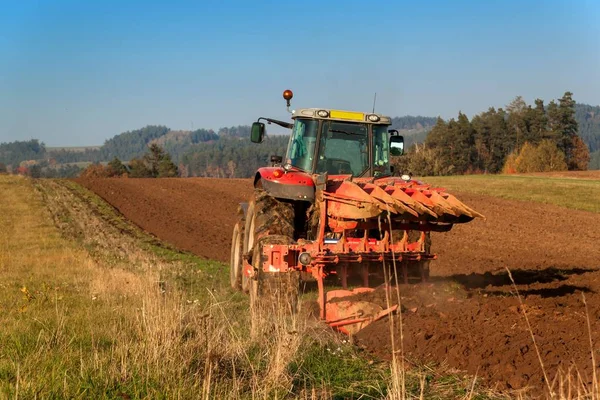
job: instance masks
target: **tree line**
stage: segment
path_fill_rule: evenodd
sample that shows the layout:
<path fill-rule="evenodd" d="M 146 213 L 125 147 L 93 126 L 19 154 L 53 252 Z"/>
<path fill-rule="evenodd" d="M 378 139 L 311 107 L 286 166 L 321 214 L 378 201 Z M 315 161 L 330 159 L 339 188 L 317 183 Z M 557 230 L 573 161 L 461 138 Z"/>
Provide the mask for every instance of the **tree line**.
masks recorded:
<path fill-rule="evenodd" d="M 407 170 L 418 175 L 449 175 L 473 173 L 524 172 L 551 170 L 587 170 L 590 159 L 589 149 L 578 134 L 578 122 L 576 118 L 575 103 L 570 92 L 566 92 L 558 101 L 552 100 L 546 107 L 542 99 L 536 99 L 533 105 L 528 105 L 521 96 L 516 97 L 506 108 L 492 108 L 470 119 L 460 111 L 457 118 L 448 121 L 438 118 L 423 144 L 417 144 L 410 147 L 406 155 L 395 160 L 396 166 L 399 170 Z"/>
<path fill-rule="evenodd" d="M 142 157 L 134 158 L 126 164 L 121 161 L 118 157 L 114 157 L 107 165 L 96 163 L 89 166 L 81 173 L 81 177 L 90 179 L 95 178 L 118 177 L 143 178 L 166 178 L 179 176 L 179 172 L 177 167 L 173 162 L 170 155 L 162 147 L 155 143 L 149 146 L 147 151 Z"/>
<path fill-rule="evenodd" d="M 549 157 L 564 157 L 564 164 L 553 162 L 554 168 L 582 169 L 588 156 L 582 139 L 591 151 L 589 166 L 600 169 L 600 108 L 575 103 L 568 91 L 561 99 L 546 104 L 539 99 L 529 106 L 520 96 L 504 108 L 491 108 L 470 119 L 462 113 L 448 121 L 438 118 L 417 116 L 393 117 L 391 128 L 398 129 L 405 138 L 407 154 L 394 161 L 398 169 L 407 169 L 419 175 L 456 174 L 482 172 L 493 173 L 531 168 L 532 163 L 524 160 L 537 159 L 540 164 Z M 174 131 L 162 125 L 152 125 L 136 130 L 128 131 L 106 140 L 102 147 L 75 151 L 67 149 L 47 149 L 43 143 L 35 139 L 9 143 L 0 143 L 0 170 L 28 173 L 34 164 L 33 173 L 42 177 L 70 177 L 80 172 L 82 167 L 89 163 L 106 165 L 116 159 L 123 163 L 129 175 L 132 164 L 140 166 L 151 146 L 155 144 L 167 154 L 181 176 L 234 177 L 240 178 L 252 176 L 257 168 L 268 164 L 271 155 L 284 155 L 289 136 L 270 135 L 260 146 L 249 142 L 250 126 L 245 125 L 220 128 L 217 132 L 209 129 L 199 129 L 192 131 Z M 132 175 L 147 174 L 139 167 Z M 151 175 L 158 175 L 156 168 Z"/>
<path fill-rule="evenodd" d="M 182 159 L 180 166 L 183 176 L 234 178 L 245 178 L 253 176 L 258 168 L 267 165 L 271 155 L 277 155 L 284 156 L 289 138 L 288 136 L 267 136 L 261 144 L 257 145 L 250 142 L 249 137 L 225 137 L 213 143 L 204 144 L 189 151 Z"/>

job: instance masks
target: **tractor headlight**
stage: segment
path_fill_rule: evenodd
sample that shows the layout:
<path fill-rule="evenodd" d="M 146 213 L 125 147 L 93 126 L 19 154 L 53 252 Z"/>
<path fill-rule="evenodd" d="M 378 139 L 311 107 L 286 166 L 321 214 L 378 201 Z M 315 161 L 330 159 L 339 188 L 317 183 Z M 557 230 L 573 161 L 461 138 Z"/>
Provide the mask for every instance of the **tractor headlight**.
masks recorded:
<path fill-rule="evenodd" d="M 409 174 L 404 174 L 401 176 L 401 180 L 402 179 L 407 182 L 411 180 L 411 175 Z"/>
<path fill-rule="evenodd" d="M 381 118 L 377 115 L 373 114 L 369 115 L 368 116 L 368 120 L 372 122 L 378 122 L 380 119 Z"/>
<path fill-rule="evenodd" d="M 325 110 L 320 110 L 316 112 L 319 117 L 326 118 L 329 116 L 329 112 Z"/>

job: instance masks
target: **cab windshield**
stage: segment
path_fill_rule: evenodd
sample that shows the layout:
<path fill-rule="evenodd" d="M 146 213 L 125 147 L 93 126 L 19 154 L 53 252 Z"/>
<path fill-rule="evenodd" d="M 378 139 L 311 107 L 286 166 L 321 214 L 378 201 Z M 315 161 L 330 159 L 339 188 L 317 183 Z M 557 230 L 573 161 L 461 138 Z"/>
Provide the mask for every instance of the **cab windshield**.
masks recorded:
<path fill-rule="evenodd" d="M 315 173 L 321 173 L 326 172 L 329 174 L 351 174 L 354 176 L 361 176 L 369 167 L 368 140 L 368 125 L 364 124 L 349 123 L 334 121 L 323 121 L 319 150 L 319 157 Z"/>
<path fill-rule="evenodd" d="M 314 173 L 327 173 L 332 175 L 345 174 L 350 174 L 357 177 L 362 176 L 370 169 L 369 163 L 371 158 L 374 176 L 390 174 L 389 159 L 389 135 L 387 131 L 388 125 L 372 125 L 372 135 L 370 135 L 368 124 L 323 120 L 320 129 L 320 142 L 318 148 L 318 153 L 316 147 L 319 128 L 319 120 L 297 118 L 294 123 L 286 157 L 286 161 L 296 167 L 311 173 L 317 157 Z M 369 137 L 373 142 L 369 145 Z"/>

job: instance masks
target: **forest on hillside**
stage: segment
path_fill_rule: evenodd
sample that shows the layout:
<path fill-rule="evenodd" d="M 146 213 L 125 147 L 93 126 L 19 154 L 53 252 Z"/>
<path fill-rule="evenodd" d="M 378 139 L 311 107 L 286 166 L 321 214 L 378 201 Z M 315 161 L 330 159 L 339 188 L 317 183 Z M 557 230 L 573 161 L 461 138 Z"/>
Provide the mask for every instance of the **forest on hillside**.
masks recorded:
<path fill-rule="evenodd" d="M 13 142 L 0 144 L 0 162 L 11 170 L 25 170 L 35 164 L 34 174 L 49 177 L 73 176 L 90 163 L 96 164 L 101 163 L 105 165 L 116 158 L 126 164 L 132 160 L 142 158 L 153 143 L 161 146 L 178 166 L 182 176 L 230 176 L 241 177 L 250 176 L 252 170 L 268 163 L 270 156 L 275 154 L 282 155 L 287 145 L 288 135 L 272 135 L 259 146 L 250 144 L 250 125 L 222 127 L 217 131 L 202 129 L 191 131 L 175 131 L 163 126 L 149 126 L 136 130 L 128 131 L 106 140 L 103 146 L 75 151 L 68 149 L 47 149 L 44 144 L 36 140 Z M 422 141 L 435 122 L 435 118 L 406 116 L 392 118 L 392 127 L 398 129 L 405 135 L 408 143 Z"/>
<path fill-rule="evenodd" d="M 396 165 L 399 170 L 406 170 L 418 175 L 450 175 L 471 173 L 526 172 L 535 172 L 557 170 L 587 170 L 590 159 L 589 148 L 578 134 L 579 126 L 576 116 L 576 105 L 571 92 L 567 92 L 557 101 L 551 100 L 546 107 L 543 100 L 537 98 L 534 105 L 529 105 L 518 95 L 506 108 L 490 109 L 469 119 L 465 114 L 459 112 L 458 117 L 449 121 L 439 118 L 422 145 L 413 145 L 405 156 L 396 160 Z"/>
<path fill-rule="evenodd" d="M 600 169 L 600 106 L 592 106 L 585 104 L 576 104 L 575 111 L 575 118 L 578 122 L 579 134 L 584 142 L 587 144 L 591 153 L 591 159 L 589 165 L 588 164 L 589 169 Z"/>
<path fill-rule="evenodd" d="M 580 137 L 590 150 L 589 168 L 600 169 L 600 107 L 574 103 L 572 98 L 557 102 L 552 101 L 545 105 L 542 100 L 537 100 L 534 105 L 526 105 L 522 98 L 518 97 L 505 108 L 492 108 L 469 119 L 461 112 L 456 119 L 445 121 L 439 118 L 416 116 L 393 117 L 391 128 L 398 129 L 405 138 L 408 153 L 396 162 L 398 166 L 420 174 L 450 174 L 476 172 L 500 172 L 508 156 L 527 142 L 536 146 L 543 139 L 553 139 L 563 153 L 571 150 L 568 143 L 559 143 L 557 121 L 568 102 L 569 114 L 575 120 L 570 129 Z M 181 176 L 249 177 L 259 166 L 267 165 L 271 155 L 284 155 L 288 135 L 271 135 L 260 146 L 249 142 L 250 126 L 245 125 L 220 128 L 217 132 L 209 129 L 199 129 L 192 131 L 177 131 L 158 125 L 125 132 L 108 139 L 101 147 L 74 151 L 70 149 L 49 149 L 37 139 L 0 144 L 0 171 L 24 171 L 33 167 L 36 175 L 52 177 L 75 176 L 90 163 L 105 165 L 116 158 L 126 165 L 132 160 L 142 158 L 152 144 L 157 144 L 168 154 L 177 166 Z"/>

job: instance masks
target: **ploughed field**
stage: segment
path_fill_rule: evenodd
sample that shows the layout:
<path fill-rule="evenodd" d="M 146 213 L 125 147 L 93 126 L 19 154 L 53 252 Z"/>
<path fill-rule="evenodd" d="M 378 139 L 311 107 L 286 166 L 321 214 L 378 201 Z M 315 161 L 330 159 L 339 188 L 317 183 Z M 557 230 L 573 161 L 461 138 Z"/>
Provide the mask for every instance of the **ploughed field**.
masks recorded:
<path fill-rule="evenodd" d="M 566 209 L 554 205 L 506 200 L 487 196 L 453 192 L 460 200 L 485 215 L 488 219 L 455 226 L 449 233 L 432 233 L 432 249 L 440 258 L 431 264 L 431 281 L 425 284 L 401 285 L 403 348 L 407 360 L 418 365 L 431 362 L 442 363 L 484 379 L 493 386 L 516 389 L 528 386 L 544 389 L 544 375 L 523 312 L 527 314 L 549 381 L 554 380 L 559 372 L 578 375 L 584 384 L 593 381 L 589 330 L 595 350 L 600 347 L 600 214 Z M 248 179 L 189 178 L 185 179 L 102 179 L 78 182 L 99 195 L 137 225 L 167 242 L 203 257 L 228 262 L 231 235 L 239 203 L 247 200 L 252 192 L 252 181 Z M 357 345 L 382 358 L 391 358 L 390 321 L 384 319 L 370 325 L 356 335 Z M 368 295 L 372 301 L 385 303 L 384 291 L 377 291 Z M 511 271 L 524 305 L 517 298 L 507 268 Z M 596 368 L 600 367 L 600 354 L 596 353 Z M 588 316 L 592 329 L 586 328 Z M 582 293 L 587 303 L 584 307 Z"/>

